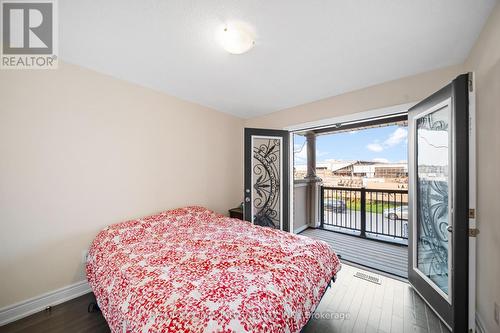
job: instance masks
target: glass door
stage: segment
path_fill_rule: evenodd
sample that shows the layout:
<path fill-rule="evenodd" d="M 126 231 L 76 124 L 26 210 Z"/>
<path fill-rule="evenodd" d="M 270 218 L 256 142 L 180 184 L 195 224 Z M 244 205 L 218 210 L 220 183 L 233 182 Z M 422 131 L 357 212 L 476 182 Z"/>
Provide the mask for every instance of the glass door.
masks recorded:
<path fill-rule="evenodd" d="M 468 261 L 468 101 L 468 74 L 457 77 L 453 82 L 409 110 L 409 213 L 411 217 L 409 247 L 409 280 L 414 288 L 453 331 L 461 332 L 467 329 Z"/>
<path fill-rule="evenodd" d="M 245 201 L 244 218 L 256 225 L 289 231 L 289 162 L 289 132 L 280 130 L 259 129 L 245 128 Z"/>
<path fill-rule="evenodd" d="M 452 175 L 450 171 L 450 155 L 451 138 L 450 133 L 451 99 L 448 99 L 415 117 L 416 127 L 416 182 L 416 233 L 414 259 L 416 264 L 415 271 L 423 278 L 451 304 L 451 265 L 453 252 L 451 239 L 452 225 L 450 219 L 452 215 L 452 207 L 451 196 L 449 191 L 452 183 Z"/>

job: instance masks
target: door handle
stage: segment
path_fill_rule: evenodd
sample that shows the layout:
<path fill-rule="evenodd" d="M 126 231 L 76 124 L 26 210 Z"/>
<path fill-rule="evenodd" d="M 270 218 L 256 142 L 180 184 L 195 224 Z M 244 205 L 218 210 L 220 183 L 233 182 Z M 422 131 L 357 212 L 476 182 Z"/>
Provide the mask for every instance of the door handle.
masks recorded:
<path fill-rule="evenodd" d="M 453 226 L 452 225 L 448 225 L 446 229 L 447 229 L 448 232 L 452 233 L 453 231 Z"/>
<path fill-rule="evenodd" d="M 251 201 L 250 197 L 245 197 L 245 202 L 247 202 L 247 203 Z"/>

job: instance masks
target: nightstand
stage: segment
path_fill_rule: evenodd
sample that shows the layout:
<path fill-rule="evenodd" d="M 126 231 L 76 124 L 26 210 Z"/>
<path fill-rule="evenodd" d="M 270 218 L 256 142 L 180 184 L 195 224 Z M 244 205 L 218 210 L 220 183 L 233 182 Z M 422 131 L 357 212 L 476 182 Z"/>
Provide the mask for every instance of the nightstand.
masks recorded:
<path fill-rule="evenodd" d="M 235 208 L 229 209 L 229 216 L 232 218 L 236 218 L 241 220 L 245 219 L 243 217 L 243 209 L 241 207 L 237 207 Z"/>

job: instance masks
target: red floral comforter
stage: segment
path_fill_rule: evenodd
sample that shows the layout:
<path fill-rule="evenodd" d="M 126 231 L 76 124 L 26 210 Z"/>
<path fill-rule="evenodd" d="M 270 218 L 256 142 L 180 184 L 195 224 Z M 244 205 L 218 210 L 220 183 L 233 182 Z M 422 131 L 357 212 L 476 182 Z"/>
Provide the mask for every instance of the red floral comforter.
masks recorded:
<path fill-rule="evenodd" d="M 113 332 L 298 332 L 306 323 L 318 304 L 331 279 L 341 267 L 338 258 L 326 243 L 272 229 L 254 226 L 247 222 L 225 217 L 201 207 L 189 207 L 168 211 L 141 219 L 129 221 L 109 226 L 98 234 L 90 249 L 87 265 L 87 276 L 103 314 Z"/>

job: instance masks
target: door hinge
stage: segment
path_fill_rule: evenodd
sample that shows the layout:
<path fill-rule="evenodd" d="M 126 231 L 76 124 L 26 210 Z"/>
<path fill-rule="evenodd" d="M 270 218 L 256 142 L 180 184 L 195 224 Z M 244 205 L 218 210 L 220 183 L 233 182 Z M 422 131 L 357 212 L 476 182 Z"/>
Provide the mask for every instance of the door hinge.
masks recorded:
<path fill-rule="evenodd" d="M 468 211 L 468 218 L 471 219 L 475 219 L 476 217 L 475 209 L 471 208 L 473 209 L 470 208 Z"/>
<path fill-rule="evenodd" d="M 477 237 L 477 236 L 480 232 L 479 233 L 479 229 L 475 228 L 470 228 L 469 231 L 469 237 Z"/>

